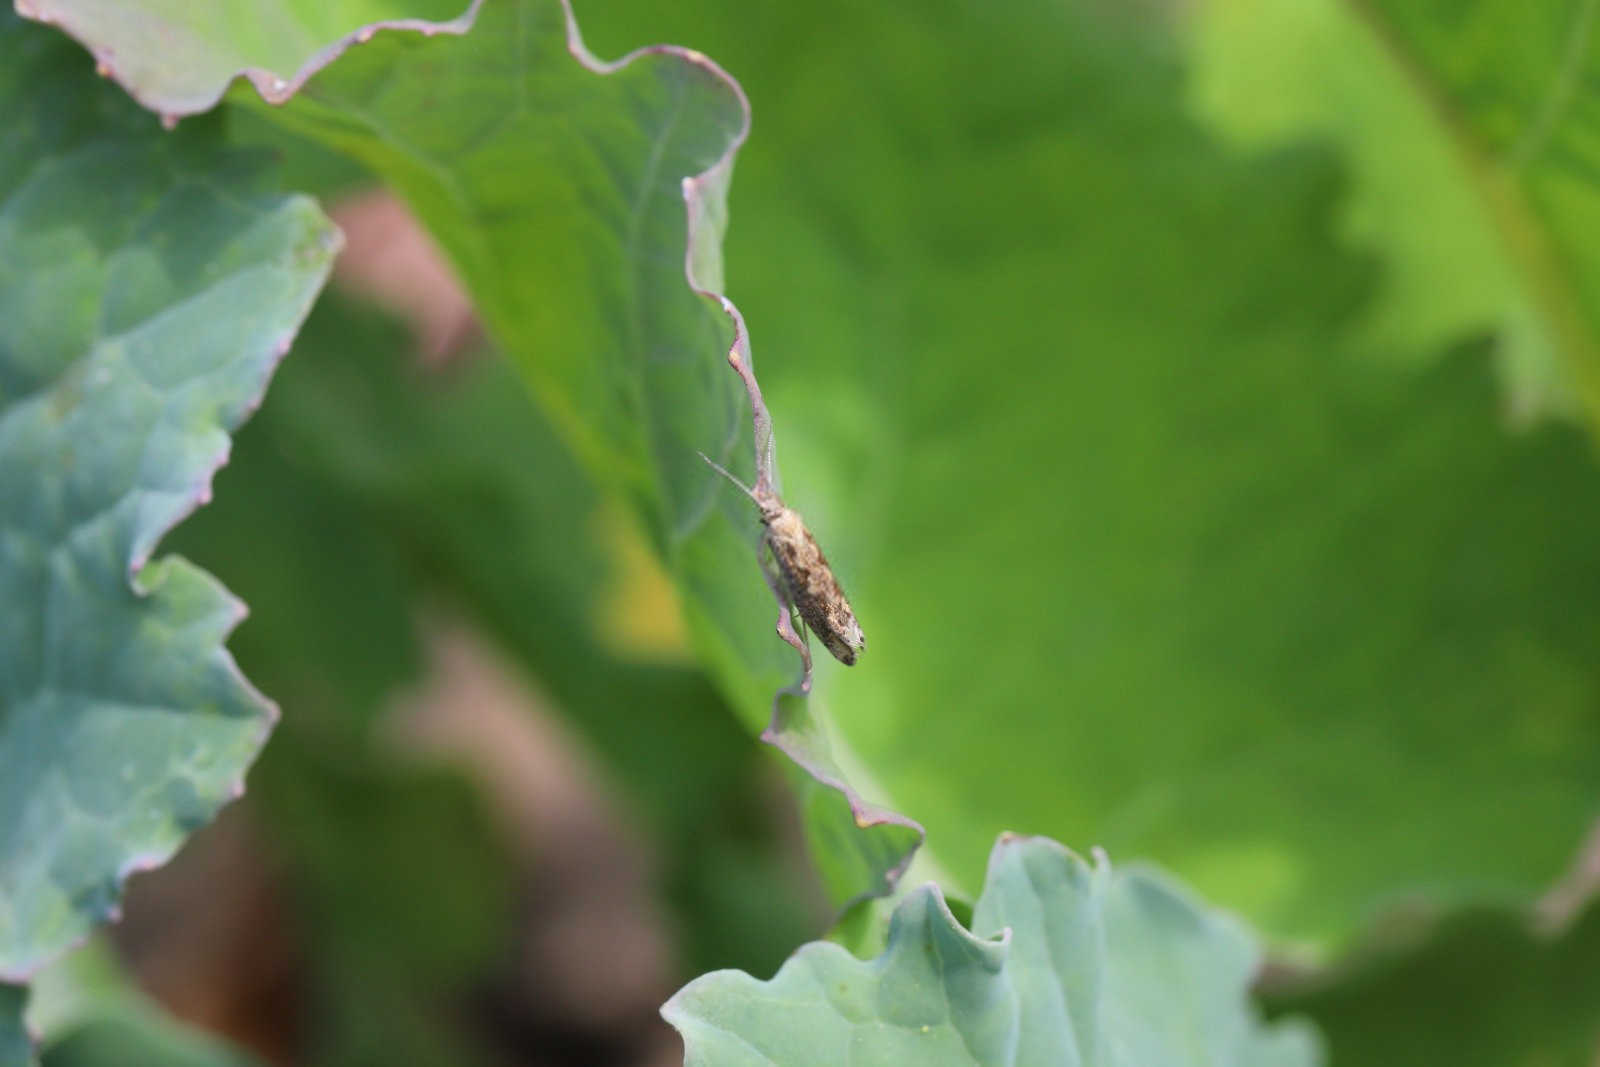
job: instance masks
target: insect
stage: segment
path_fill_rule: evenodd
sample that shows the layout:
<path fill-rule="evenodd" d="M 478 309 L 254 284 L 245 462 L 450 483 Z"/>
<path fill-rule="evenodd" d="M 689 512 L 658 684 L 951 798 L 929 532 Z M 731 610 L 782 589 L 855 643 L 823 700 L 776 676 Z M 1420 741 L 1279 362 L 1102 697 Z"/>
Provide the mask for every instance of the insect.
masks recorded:
<path fill-rule="evenodd" d="M 847 599 L 821 549 L 797 512 L 787 507 L 775 492 L 753 490 L 701 452 L 704 461 L 737 486 L 757 504 L 764 527 L 763 542 L 770 549 L 789 599 L 805 623 L 818 637 L 833 656 L 846 665 L 853 665 L 864 647 L 863 633 Z"/>

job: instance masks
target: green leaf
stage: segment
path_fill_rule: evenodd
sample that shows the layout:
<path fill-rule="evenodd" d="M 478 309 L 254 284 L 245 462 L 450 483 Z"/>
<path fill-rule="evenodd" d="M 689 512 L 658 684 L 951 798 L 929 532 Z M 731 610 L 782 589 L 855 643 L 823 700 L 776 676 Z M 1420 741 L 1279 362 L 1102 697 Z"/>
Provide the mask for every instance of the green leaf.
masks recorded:
<path fill-rule="evenodd" d="M 763 377 L 796 507 L 822 532 L 869 637 L 869 654 L 851 671 L 821 665 L 816 690 L 884 801 L 920 820 L 955 886 L 975 886 L 994 833 L 1011 825 L 1155 860 L 1276 936 L 1324 941 L 1345 934 L 1402 891 L 1453 897 L 1537 892 L 1559 875 L 1600 803 L 1600 615 L 1593 530 L 1600 528 L 1600 476 L 1586 440 L 1566 427 L 1507 433 L 1485 344 L 1463 344 L 1417 365 L 1372 348 L 1361 329 L 1388 276 L 1338 237 L 1344 187 L 1337 160 L 1321 149 L 1241 154 L 1192 121 L 1173 41 L 1121 17 L 1043 1 L 994 11 L 953 4 L 820 5 L 757 13 L 729 0 L 672 26 L 672 10 L 618 1 L 606 16 L 632 38 L 688 37 L 746 77 L 761 131 L 741 153 L 739 215 L 727 238 L 741 309 L 763 342 Z"/>
<path fill-rule="evenodd" d="M 1503 908 L 1478 907 L 1424 924 L 1421 929 L 1394 930 L 1332 971 L 1303 980 L 1274 983 L 1265 995 L 1269 1011 L 1302 1014 L 1314 1019 L 1325 1033 L 1332 1061 L 1341 1064 L 1405 1063 L 1422 1067 L 1497 1067 L 1510 1063 L 1560 1067 L 1591 1067 L 1600 1035 L 1600 905 L 1591 904 L 1584 915 L 1557 936 L 1534 933 L 1526 913 Z"/>
<path fill-rule="evenodd" d="M 23 1013 L 28 993 L 26 987 L 0 984 L 0 1067 L 28 1067 L 37 1063 L 32 1042 L 23 1024 Z"/>
<path fill-rule="evenodd" d="M 1300 1025 L 1261 1026 L 1248 1000 L 1248 988 L 1259 959 L 1253 941 L 1237 923 L 1202 907 L 1153 873 L 1113 874 L 1104 861 L 1092 868 L 1052 841 L 1003 836 L 996 845 L 970 934 L 952 917 L 935 885 L 915 890 L 895 908 L 884 953 L 873 961 L 860 961 L 826 941 L 803 946 L 768 983 L 729 970 L 698 978 L 669 1001 L 662 1014 L 683 1034 L 689 1066 L 829 1064 L 1026 1065 L 1067 1064 L 1160 1067 L 1183 1064 L 1309 1065 L 1319 1061 L 1313 1034 Z"/>
<path fill-rule="evenodd" d="M 462 11 L 468 0 L 335 0 L 306 5 L 284 0 L 223 0 L 198 5 L 179 0 L 19 0 L 17 13 L 61 28 L 89 48 L 103 73 L 119 82 L 139 103 L 171 120 L 213 108 L 235 77 L 246 76 L 265 100 L 280 102 L 294 93 L 315 72 L 380 29 L 464 33 L 472 19 Z"/>
<path fill-rule="evenodd" d="M 706 468 L 697 451 L 719 458 L 747 477 L 754 452 L 748 399 L 724 358 L 733 343 L 731 306 L 689 288 L 687 261 L 701 290 L 719 289 L 726 186 L 748 116 L 739 90 L 723 72 L 697 53 L 657 47 L 610 68 L 592 60 L 556 0 L 520 0 L 486 7 L 466 37 L 382 34 L 320 74 L 285 107 L 264 112 L 297 133 L 349 154 L 403 193 L 454 261 L 498 344 L 516 361 L 543 410 L 602 487 L 625 492 L 645 523 L 648 537 L 679 583 L 698 648 L 745 721 L 759 728 L 774 709 L 774 693 L 797 675 L 794 654 L 772 635 L 776 609 L 756 563 L 757 516 L 749 501 Z M 921 836 L 918 826 L 863 802 L 834 763 L 812 711 L 786 703 L 769 734 L 825 784 L 807 799 L 814 836 L 830 840 L 840 859 L 828 869 L 836 898 L 885 892 Z"/>
<path fill-rule="evenodd" d="M 138 989 L 120 965 L 104 938 L 94 938 L 86 945 L 58 960 L 36 978 L 28 1018 L 42 1036 L 42 1067 L 123 1067 L 130 1064 L 166 1067 L 258 1067 L 260 1060 L 170 1016 L 162 1006 Z"/>
<path fill-rule="evenodd" d="M 1571 408 L 1574 385 L 1591 416 L 1600 416 L 1600 253 L 1586 236 L 1600 226 L 1600 166 L 1591 142 L 1600 107 L 1589 87 L 1600 72 L 1600 5 L 1584 0 L 1558 4 L 1443 3 L 1217 0 L 1198 9 L 1196 101 L 1211 121 L 1248 144 L 1317 137 L 1339 145 L 1356 178 L 1343 220 L 1351 238 L 1384 253 L 1392 284 L 1371 312 L 1379 338 L 1411 349 L 1411 358 L 1477 331 L 1494 329 L 1519 412 Z"/>
<path fill-rule="evenodd" d="M 163 533 L 208 498 L 211 475 L 227 458 L 228 435 L 253 409 L 328 271 L 337 235 L 312 202 L 268 194 L 259 159 L 219 151 L 206 128 L 167 137 L 115 89 L 97 82 L 81 52 L 56 34 L 6 16 L 0 24 L 0 136 L 9 148 L 0 168 L 0 494 L 0 604 L 0 837 L 0 975 L 18 981 L 116 911 L 118 889 L 129 872 L 161 864 L 191 831 L 242 790 L 242 773 L 265 739 L 276 713 L 240 675 L 221 643 L 243 609 L 206 573 L 175 557 L 148 562 Z"/>
<path fill-rule="evenodd" d="M 158 1065 L 165 1067 L 259 1067 L 260 1061 L 199 1032 L 184 1028 L 148 1007 L 144 1012 L 101 1018 L 86 1022 L 44 1052 L 41 1067 L 120 1067 L 132 1063 Z"/>

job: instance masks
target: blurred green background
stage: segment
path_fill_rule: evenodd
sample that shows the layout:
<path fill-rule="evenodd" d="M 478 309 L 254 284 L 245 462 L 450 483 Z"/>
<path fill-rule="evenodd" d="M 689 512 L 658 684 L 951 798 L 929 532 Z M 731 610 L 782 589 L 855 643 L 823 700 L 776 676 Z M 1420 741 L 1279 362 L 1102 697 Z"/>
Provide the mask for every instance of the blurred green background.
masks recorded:
<path fill-rule="evenodd" d="M 726 287 L 750 323 L 788 493 L 826 546 L 869 636 L 858 668 L 819 663 L 817 698 L 864 793 L 927 827 L 926 870 L 970 894 L 996 833 L 1014 829 L 1161 865 L 1254 924 L 1278 953 L 1262 996 L 1323 1023 L 1334 1063 L 1591 1063 L 1600 1048 L 1600 956 L 1583 845 L 1600 804 L 1600 480 L 1592 439 L 1600 366 L 1600 46 L 1593 2 L 1140 2 L 680 4 L 619 0 L 577 6 L 589 48 L 605 58 L 663 39 L 699 48 L 740 79 L 755 117 L 732 184 Z M 688 977 L 723 966 L 764 975 L 830 923 L 783 766 L 748 728 L 765 716 L 735 680 L 697 666 L 669 575 L 614 484 L 602 484 L 443 289 L 401 294 L 374 266 L 425 246 L 398 212 L 353 213 L 377 177 L 237 108 L 231 136 L 282 152 L 286 187 L 318 192 L 373 246 L 354 245 L 202 510 L 164 543 L 220 576 L 252 609 L 230 644 L 246 674 L 285 709 L 243 803 L 170 870 L 138 880 L 119 939 L 134 972 L 176 1011 L 286 1064 L 672 1063 L 677 1043 L 653 1012 Z M 373 302 L 422 315 L 410 331 Z"/>

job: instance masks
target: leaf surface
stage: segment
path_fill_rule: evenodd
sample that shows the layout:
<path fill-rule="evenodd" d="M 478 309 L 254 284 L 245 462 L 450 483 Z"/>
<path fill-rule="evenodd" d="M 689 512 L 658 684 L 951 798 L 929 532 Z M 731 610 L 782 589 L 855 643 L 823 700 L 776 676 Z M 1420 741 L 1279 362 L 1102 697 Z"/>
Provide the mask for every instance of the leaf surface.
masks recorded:
<path fill-rule="evenodd" d="M 1335 939 L 1406 891 L 1449 897 L 1538 892 L 1563 870 L 1600 802 L 1600 620 L 1591 532 L 1600 520 L 1600 478 L 1587 441 L 1569 426 L 1508 431 L 1487 344 L 1479 337 L 1407 363 L 1372 339 L 1367 312 L 1388 290 L 1384 264 L 1345 242 L 1340 162 L 1325 149 L 1241 152 L 1192 120 L 1176 41 L 1092 5 L 1028 4 L 999 15 L 946 4 L 764 12 L 729 2 L 699 11 L 692 26 L 649 4 L 609 6 L 597 41 L 689 37 L 744 76 L 761 130 L 741 154 L 739 215 L 727 238 L 742 310 L 764 341 L 762 373 L 796 506 L 820 533 L 868 634 L 868 655 L 852 670 L 819 667 L 818 697 L 889 805 L 917 816 L 955 885 L 975 886 L 994 833 L 1015 826 L 1155 860 L 1280 938 Z"/>
<path fill-rule="evenodd" d="M 31 1040 L 24 1027 L 22 1017 L 27 997 L 27 988 L 13 985 L 0 985 L 0 1067 L 30 1067 L 37 1062 Z"/>
<path fill-rule="evenodd" d="M 1519 413 L 1585 408 L 1592 419 L 1600 415 L 1600 253 L 1586 236 L 1600 228 L 1600 155 L 1593 146 L 1600 110 L 1593 87 L 1600 74 L 1600 6 L 1589 0 L 1547 4 L 1441 3 L 1222 0 L 1198 8 L 1196 102 L 1208 119 L 1246 143 L 1268 144 L 1315 138 L 1339 145 L 1356 179 L 1343 221 L 1353 240 L 1382 251 L 1390 268 L 1391 286 L 1370 312 L 1377 337 L 1408 350 L 1407 359 L 1425 358 L 1442 344 L 1491 329 Z"/>
<path fill-rule="evenodd" d="M 233 80 L 245 75 L 265 100 L 280 102 L 289 97 L 311 75 L 351 47 L 360 45 L 379 29 L 399 29 L 427 33 L 462 33 L 472 23 L 466 0 L 335 0 L 306 4 L 283 0 L 215 0 L 200 5 L 182 0 L 18 0 L 17 13 L 59 27 L 83 43 L 96 58 L 100 71 L 119 82 L 142 105 L 172 120 L 213 108 Z"/>
<path fill-rule="evenodd" d="M 214 579 L 176 556 L 150 561 L 161 535 L 209 497 L 211 475 L 227 458 L 230 434 L 254 408 L 328 271 L 338 234 L 309 200 L 267 193 L 261 160 L 218 150 L 213 130 L 197 129 L 168 137 L 114 88 L 97 83 L 79 50 L 56 34 L 6 16 L 0 24 L 0 93 L 7 153 L 0 165 L 0 550 L 0 831 L 0 976 L 17 981 L 116 912 L 118 891 L 128 873 L 163 863 L 187 835 L 242 789 L 243 772 L 264 741 L 276 710 L 242 678 L 221 644 L 244 610 Z"/>
<path fill-rule="evenodd" d="M 720 297 L 727 186 L 749 114 L 735 82 L 700 53 L 662 46 L 604 65 L 587 53 L 564 6 L 552 0 L 522 0 L 485 7 L 466 37 L 381 34 L 313 79 L 287 106 L 266 113 L 293 131 L 348 154 L 403 193 L 455 264 L 496 341 L 517 364 L 544 412 L 601 486 L 625 494 L 680 587 L 697 648 L 746 722 L 759 729 L 774 713 L 774 694 L 798 674 L 794 653 L 773 636 L 774 603 L 756 562 L 757 518 L 751 503 L 708 468 L 697 453 L 707 453 L 749 479 L 754 456 L 750 402 L 727 362 L 737 313 Z M 785 701 L 768 734 L 822 784 L 806 788 L 812 836 L 829 842 L 828 880 L 838 901 L 885 891 L 922 837 L 916 824 L 863 802 L 834 761 L 824 728 L 803 701 Z"/>
<path fill-rule="evenodd" d="M 102 936 L 58 960 L 39 975 L 33 986 L 28 1014 L 29 1022 L 41 1036 L 41 1067 L 124 1067 L 131 1064 L 170 1067 L 261 1067 L 261 1061 L 222 1040 L 168 1014 L 165 1008 L 137 987 L 121 967 L 110 944 Z"/>
<path fill-rule="evenodd" d="M 1247 997 L 1258 958 L 1254 943 L 1238 924 L 1198 905 L 1161 878 L 1149 873 L 1115 874 L 1103 863 L 1094 869 L 1052 841 L 1006 836 L 996 845 L 970 933 L 954 919 L 934 885 L 915 890 L 896 906 L 883 955 L 863 962 L 831 942 L 805 945 L 767 983 L 730 970 L 703 976 L 680 991 L 662 1010 L 684 1037 L 689 1067 L 826 1064 L 1015 1067 L 1054 1065 L 1172 1067 L 1191 1064 L 1310 1065 L 1319 1062 L 1314 1036 L 1297 1023 L 1263 1027 Z"/>

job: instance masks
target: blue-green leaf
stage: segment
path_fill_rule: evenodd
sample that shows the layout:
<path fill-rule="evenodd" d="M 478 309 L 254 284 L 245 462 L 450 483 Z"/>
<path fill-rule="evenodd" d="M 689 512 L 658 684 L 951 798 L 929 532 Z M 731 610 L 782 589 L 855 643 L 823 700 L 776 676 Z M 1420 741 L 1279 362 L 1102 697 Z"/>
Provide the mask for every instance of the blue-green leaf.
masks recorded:
<path fill-rule="evenodd" d="M 261 160 L 218 150 L 213 130 L 198 126 L 173 136 L 94 75 L 87 57 L 60 34 L 7 17 L 0 21 L 0 137 L 9 149 L 0 164 L 0 572 L 0 875 L 0 977 L 19 981 L 116 911 L 120 885 L 130 872 L 163 863 L 187 835 L 242 789 L 243 772 L 264 741 L 276 711 L 239 675 L 222 642 L 244 612 L 216 580 L 179 558 L 150 559 L 163 533 L 209 497 L 211 476 L 227 457 L 230 433 L 253 410 L 327 274 L 337 234 L 311 201 L 267 193 Z"/>
<path fill-rule="evenodd" d="M 801 1067 L 838 1064 L 988 1067 L 1175 1067 L 1179 1065 L 1310 1065 L 1319 1061 L 1315 1036 L 1301 1024 L 1261 1025 L 1247 997 L 1259 957 L 1253 940 L 1235 921 L 1204 908 L 1162 878 L 1148 872 L 1113 873 L 1103 861 L 1092 867 L 1052 841 L 1004 836 L 994 849 L 970 934 L 954 919 L 935 886 L 917 889 L 899 904 L 890 922 L 886 949 L 876 960 L 861 961 L 831 942 L 806 945 L 767 983 L 730 970 L 698 978 L 667 1003 L 662 1014 L 684 1035 L 689 1067 Z"/>

